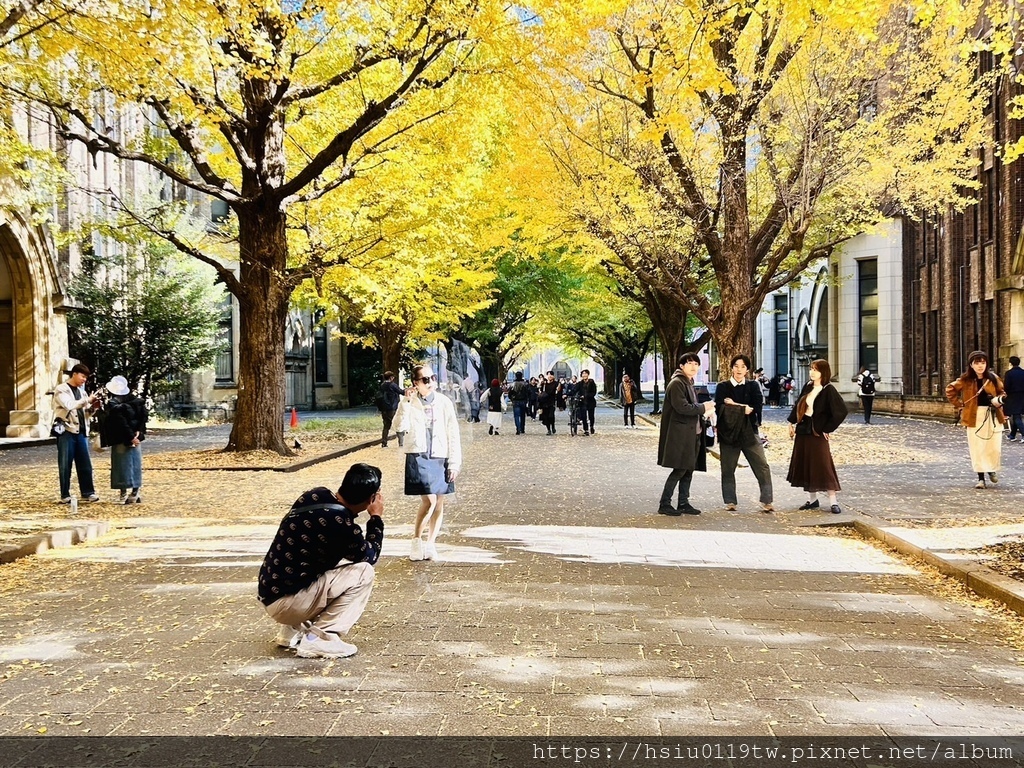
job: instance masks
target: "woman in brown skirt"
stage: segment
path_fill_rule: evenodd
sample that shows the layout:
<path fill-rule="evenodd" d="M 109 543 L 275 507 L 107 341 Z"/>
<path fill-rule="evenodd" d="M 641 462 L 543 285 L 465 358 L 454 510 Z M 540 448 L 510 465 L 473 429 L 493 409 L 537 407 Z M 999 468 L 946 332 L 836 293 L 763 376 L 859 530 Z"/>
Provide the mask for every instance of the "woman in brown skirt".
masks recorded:
<path fill-rule="evenodd" d="M 987 353 L 976 350 L 969 355 L 967 371 L 947 386 L 945 392 L 947 399 L 961 411 L 959 423 L 966 428 L 969 450 L 973 470 L 978 474 L 975 488 L 982 489 L 986 487 L 986 473 L 991 484 L 997 484 L 1001 459 L 1002 434 L 1006 420 L 1002 407 L 1005 393 L 1001 379 L 990 370 Z"/>
<path fill-rule="evenodd" d="M 808 493 L 808 499 L 799 510 L 819 509 L 818 492 L 827 492 L 832 513 L 838 514 L 842 512 L 837 499 L 837 493 L 841 488 L 829 447 L 829 436 L 845 419 L 848 409 L 840 394 L 831 383 L 831 371 L 828 361 L 819 358 L 810 364 L 809 378 L 789 416 L 789 434 L 794 443 L 787 479 L 792 486 L 801 487 Z"/>

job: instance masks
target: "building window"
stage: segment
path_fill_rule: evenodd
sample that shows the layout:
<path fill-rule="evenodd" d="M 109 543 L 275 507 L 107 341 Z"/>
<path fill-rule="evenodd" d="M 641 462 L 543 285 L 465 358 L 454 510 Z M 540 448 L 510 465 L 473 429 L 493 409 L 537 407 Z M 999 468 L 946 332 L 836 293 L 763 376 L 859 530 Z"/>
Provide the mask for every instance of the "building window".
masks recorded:
<path fill-rule="evenodd" d="M 313 347 L 315 363 L 315 382 L 318 384 L 325 383 L 329 383 L 328 366 L 328 342 L 327 329 L 321 324 L 323 319 L 323 311 L 318 311 L 314 316 L 314 322 L 317 323 L 314 328 L 313 339 Z"/>
<path fill-rule="evenodd" d="M 222 345 L 216 359 L 215 368 L 215 383 L 229 383 L 234 382 L 233 354 L 234 350 L 232 296 L 228 294 L 224 297 L 218 331 L 218 337 Z"/>
<path fill-rule="evenodd" d="M 211 221 L 215 224 L 224 224 L 228 219 L 230 214 L 230 210 L 227 202 L 214 197 L 211 201 Z"/>
<path fill-rule="evenodd" d="M 985 241 L 990 241 L 994 238 L 995 224 L 996 198 L 996 189 L 993 172 L 991 169 L 984 172 L 983 177 L 983 192 L 985 203 L 985 220 L 986 228 L 984 234 Z"/>
<path fill-rule="evenodd" d="M 877 259 L 858 260 L 859 325 L 860 343 L 859 342 L 860 364 L 874 371 L 878 371 L 878 307 L 879 303 L 878 290 Z"/>
<path fill-rule="evenodd" d="M 932 337 L 931 360 L 931 371 L 937 374 L 940 370 L 941 363 L 940 358 L 940 343 L 939 320 L 939 314 L 937 310 L 933 310 L 931 314 Z"/>
<path fill-rule="evenodd" d="M 775 341 L 775 374 L 789 373 L 789 318 L 788 295 L 774 295 Z"/>

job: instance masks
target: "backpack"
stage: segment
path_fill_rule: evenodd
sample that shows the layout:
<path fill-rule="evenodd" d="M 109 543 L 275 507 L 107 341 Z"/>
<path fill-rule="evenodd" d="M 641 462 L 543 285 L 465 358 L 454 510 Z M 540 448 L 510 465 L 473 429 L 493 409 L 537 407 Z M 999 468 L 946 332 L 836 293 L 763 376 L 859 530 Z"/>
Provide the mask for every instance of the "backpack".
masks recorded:
<path fill-rule="evenodd" d="M 862 395 L 873 395 L 875 392 L 875 382 L 872 376 L 870 374 L 862 377 L 860 386 Z"/>
<path fill-rule="evenodd" d="M 383 388 L 379 389 L 374 402 L 375 406 L 379 412 L 383 413 L 389 410 L 387 400 Z"/>

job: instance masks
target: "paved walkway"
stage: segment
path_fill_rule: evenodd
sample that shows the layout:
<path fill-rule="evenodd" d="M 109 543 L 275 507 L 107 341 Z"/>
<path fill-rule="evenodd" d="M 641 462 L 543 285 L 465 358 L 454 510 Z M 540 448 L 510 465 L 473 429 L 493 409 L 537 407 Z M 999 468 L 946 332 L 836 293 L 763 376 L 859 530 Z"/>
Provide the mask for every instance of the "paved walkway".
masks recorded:
<path fill-rule="evenodd" d="M 772 517 L 755 512 L 756 487 L 748 470 L 739 471 L 741 510 L 722 511 L 716 466 L 695 480 L 693 502 L 707 512 L 699 517 L 669 518 L 652 514 L 667 471 L 655 466 L 656 429 L 621 430 L 618 413 L 601 408 L 596 436 L 549 438 L 530 422 L 528 435 L 488 437 L 484 425 L 464 425 L 466 465 L 439 547 L 444 563 L 406 560 L 414 504 L 401 495 L 401 455 L 378 448 L 288 475 L 151 472 L 147 477 L 151 502 L 101 540 L 4 565 L 0 625 L 0 734 L 551 735 L 743 735 L 976 736 L 1020 733 L 1024 726 L 1024 683 L 1018 623 L 948 598 L 914 568 L 854 536 L 807 527 L 832 516 L 784 511 Z M 303 660 L 272 646 L 274 628 L 253 598 L 255 573 L 284 508 L 307 486 L 336 483 L 349 462 L 377 462 L 385 470 L 387 538 L 370 607 L 352 633 L 361 653 L 345 661 Z M 882 444 L 903 434 L 930 459 L 905 465 L 840 467 L 847 507 L 866 506 L 891 518 L 926 514 L 970 517 L 982 498 L 986 511 L 1008 522 L 1018 512 L 1021 445 L 998 491 L 969 491 L 962 434 L 942 425 L 879 420 L 878 426 L 855 428 Z M 783 485 L 784 466 L 774 465 L 778 509 L 794 510 L 803 495 Z M 165 503 L 173 488 L 193 494 L 193 504 Z"/>

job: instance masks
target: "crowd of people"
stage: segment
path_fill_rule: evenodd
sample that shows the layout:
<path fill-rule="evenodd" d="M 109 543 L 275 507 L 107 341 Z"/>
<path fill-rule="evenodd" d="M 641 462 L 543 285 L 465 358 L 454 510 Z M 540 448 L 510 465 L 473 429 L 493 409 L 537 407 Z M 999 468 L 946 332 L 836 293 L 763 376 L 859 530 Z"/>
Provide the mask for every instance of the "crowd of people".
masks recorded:
<path fill-rule="evenodd" d="M 761 427 L 764 406 L 788 407 L 789 438 L 794 442 L 785 481 L 807 493 L 800 510 L 821 510 L 823 494 L 830 513 L 842 513 L 838 498 L 841 487 L 829 440 L 849 414 L 826 359 L 811 361 L 806 384 L 791 399 L 792 378 L 782 374 L 769 379 L 743 354 L 731 358 L 729 379 L 717 383 L 713 399 L 700 399 L 694 381 L 702 363 L 698 354 L 683 354 L 666 389 L 658 443 L 657 464 L 671 470 L 662 490 L 658 513 L 671 516 L 703 514 L 689 501 L 694 472 L 706 471 L 711 424 L 721 463 L 721 493 L 726 510 L 738 509 L 735 472 L 742 455 L 758 483 L 760 511 L 774 513 L 773 483 Z M 381 469 L 361 462 L 350 467 L 336 493 L 321 486 L 302 493 L 284 517 L 260 569 L 257 594 L 268 616 L 280 625 L 276 643 L 308 658 L 345 658 L 358 650 L 344 638 L 368 604 L 384 534 Z M 404 454 L 404 495 L 418 498 L 408 558 L 413 561 L 438 560 L 436 541 L 441 530 L 446 500 L 454 493 L 462 462 L 459 407 L 469 422 L 478 422 L 485 403 L 489 435 L 500 435 L 503 414 L 511 407 L 517 436 L 525 433 L 527 419 L 541 421 L 550 436 L 556 434 L 556 413 L 568 411 L 571 433 L 596 434 L 597 385 L 588 370 L 556 380 L 553 370 L 527 381 L 520 371 L 506 384 L 494 378 L 486 388 L 469 381 L 442 388 L 430 364 L 419 364 L 405 388 L 399 387 L 394 372 L 385 372 L 376 401 L 382 420 L 381 446 L 387 448 L 392 429 Z M 146 436 L 148 409 L 123 376 L 115 376 L 98 392 L 87 394 L 88 366 L 77 364 L 53 397 L 61 503 L 71 504 L 71 471 L 76 470 L 81 499 L 98 502 L 89 452 L 91 433 L 97 429 L 101 445 L 111 447 L 111 486 L 124 504 L 142 502 L 142 444 Z M 987 353 L 971 352 L 966 370 L 944 390 L 965 432 L 977 489 L 998 484 L 1004 427 L 1010 423 L 1009 440 L 1024 442 L 1024 370 L 1016 356 L 1003 379 L 991 370 Z M 641 396 L 636 382 L 624 374 L 616 392 L 625 428 L 635 427 L 635 407 Z M 870 423 L 877 376 L 865 367 L 855 377 L 866 423 Z M 369 516 L 364 529 L 356 520 L 365 511 Z"/>

